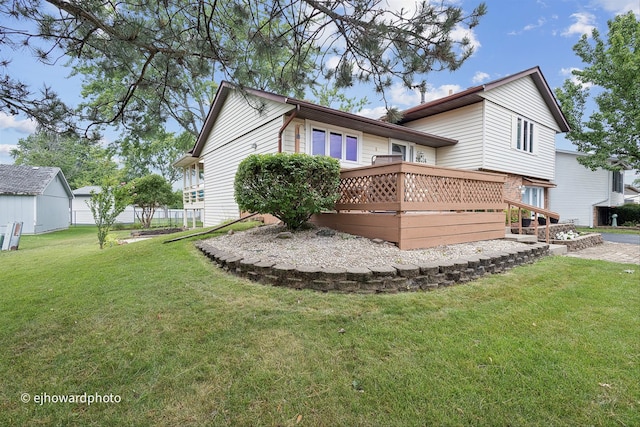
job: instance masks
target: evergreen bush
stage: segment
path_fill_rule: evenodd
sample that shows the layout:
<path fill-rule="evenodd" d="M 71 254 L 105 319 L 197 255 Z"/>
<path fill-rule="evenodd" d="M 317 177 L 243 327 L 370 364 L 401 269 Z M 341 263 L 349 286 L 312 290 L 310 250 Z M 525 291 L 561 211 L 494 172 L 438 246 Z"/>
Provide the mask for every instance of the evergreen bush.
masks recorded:
<path fill-rule="evenodd" d="M 640 204 L 626 204 L 612 209 L 612 213 L 618 214 L 617 223 L 620 224 L 626 224 L 631 223 L 635 225 L 640 224 Z"/>

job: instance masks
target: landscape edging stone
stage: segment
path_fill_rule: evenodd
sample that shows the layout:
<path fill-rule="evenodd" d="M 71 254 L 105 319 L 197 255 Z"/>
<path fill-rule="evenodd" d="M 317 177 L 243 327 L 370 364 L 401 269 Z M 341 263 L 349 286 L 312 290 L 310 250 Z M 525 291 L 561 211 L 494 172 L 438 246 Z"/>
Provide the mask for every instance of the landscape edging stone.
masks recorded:
<path fill-rule="evenodd" d="M 529 264 L 549 254 L 549 245 L 542 243 L 531 244 L 526 247 L 506 252 L 490 253 L 460 259 L 427 262 L 418 265 L 408 264 L 395 264 L 365 268 L 324 268 L 312 266 L 304 266 L 296 267 L 271 260 L 263 261 L 257 258 L 248 259 L 222 251 L 203 242 L 199 242 L 195 245 L 206 256 L 219 267 L 235 275 L 267 285 L 288 287 L 298 289 L 311 289 L 324 292 L 361 293 L 390 293 L 423 290 L 427 291 L 456 284 L 466 283 L 488 274 L 502 273 L 518 265 Z"/>

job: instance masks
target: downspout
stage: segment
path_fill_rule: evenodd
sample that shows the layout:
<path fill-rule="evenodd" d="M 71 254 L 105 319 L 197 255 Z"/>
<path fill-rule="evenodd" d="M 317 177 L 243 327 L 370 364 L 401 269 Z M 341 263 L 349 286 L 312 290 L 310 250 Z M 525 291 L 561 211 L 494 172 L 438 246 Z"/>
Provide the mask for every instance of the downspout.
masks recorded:
<path fill-rule="evenodd" d="M 291 116 L 288 118 L 280 129 L 278 133 L 278 153 L 282 153 L 282 135 L 285 130 L 291 122 L 297 115 L 297 114 L 300 110 L 300 105 L 296 103 L 296 108 L 293 112 Z"/>

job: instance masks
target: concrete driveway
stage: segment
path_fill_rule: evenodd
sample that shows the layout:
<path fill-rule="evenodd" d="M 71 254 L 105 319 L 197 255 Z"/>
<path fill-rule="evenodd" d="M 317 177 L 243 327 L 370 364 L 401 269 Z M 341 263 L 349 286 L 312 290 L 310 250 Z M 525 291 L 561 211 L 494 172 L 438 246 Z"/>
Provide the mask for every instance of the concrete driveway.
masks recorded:
<path fill-rule="evenodd" d="M 620 243 L 633 244 L 640 246 L 640 234 L 622 234 L 604 233 L 600 233 L 605 241 L 610 242 Z"/>

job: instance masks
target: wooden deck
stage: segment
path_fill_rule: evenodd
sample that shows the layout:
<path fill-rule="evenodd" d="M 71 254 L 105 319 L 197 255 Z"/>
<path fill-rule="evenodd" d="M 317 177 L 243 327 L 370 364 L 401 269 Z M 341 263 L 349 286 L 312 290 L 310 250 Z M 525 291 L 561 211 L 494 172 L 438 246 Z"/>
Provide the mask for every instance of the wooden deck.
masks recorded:
<path fill-rule="evenodd" d="M 378 238 L 395 243 L 402 250 L 433 247 L 446 244 L 464 243 L 490 239 L 503 238 L 505 233 L 505 223 L 503 190 L 505 179 L 503 175 L 430 166 L 417 163 L 398 162 L 387 164 L 341 170 L 340 198 L 336 204 L 336 212 L 318 214 L 312 218 L 312 222 L 341 231 L 370 238 Z"/>

